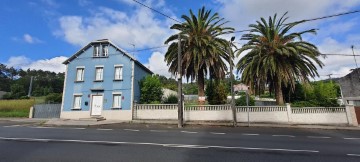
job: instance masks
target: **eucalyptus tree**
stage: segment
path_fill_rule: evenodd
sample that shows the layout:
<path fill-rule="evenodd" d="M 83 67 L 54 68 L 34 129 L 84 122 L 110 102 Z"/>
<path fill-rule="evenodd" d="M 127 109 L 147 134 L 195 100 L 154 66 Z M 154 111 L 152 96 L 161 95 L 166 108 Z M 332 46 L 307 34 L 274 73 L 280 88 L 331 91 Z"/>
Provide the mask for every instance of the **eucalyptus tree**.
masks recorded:
<path fill-rule="evenodd" d="M 210 73 L 218 79 L 224 78 L 227 70 L 227 65 L 229 58 L 229 54 L 226 52 L 229 45 L 227 40 L 220 37 L 225 34 L 232 33 L 234 29 L 230 27 L 223 27 L 227 22 L 216 13 L 212 14 L 211 10 L 206 10 L 205 7 L 201 7 L 196 16 L 191 9 L 189 15 L 181 15 L 185 22 L 172 25 L 170 29 L 175 29 L 180 33 L 181 47 L 182 52 L 181 55 L 181 60 L 182 68 L 180 72 L 183 77 L 184 75 L 187 79 L 196 80 L 198 85 L 198 94 L 199 98 L 205 96 L 204 89 L 205 79 L 207 74 Z M 178 65 L 178 59 L 177 54 L 178 48 L 177 44 L 179 40 L 178 34 L 173 34 L 165 42 L 165 44 L 170 44 L 165 55 L 165 60 L 169 67 L 169 71 L 174 74 L 178 74 L 179 73 L 177 69 Z"/>
<path fill-rule="evenodd" d="M 282 105 L 284 104 L 282 89 L 285 86 L 289 86 L 293 90 L 297 81 L 305 83 L 309 82 L 309 77 L 313 78 L 319 75 L 317 71 L 317 65 L 321 68 L 325 65 L 319 60 L 320 53 L 321 54 L 315 45 L 302 39 L 302 36 L 307 33 L 316 34 L 316 30 L 314 29 L 306 30 L 294 33 L 292 28 L 304 22 L 285 23 L 288 18 L 285 13 L 278 19 L 276 14 L 272 17 L 270 16 L 267 22 L 263 17 L 262 19 L 254 24 L 249 25 L 250 29 L 250 33 L 242 35 L 241 39 L 247 41 L 237 52 L 237 55 L 245 54 L 236 65 L 238 70 L 241 74 L 242 81 L 247 84 L 253 89 L 263 89 L 266 85 L 275 90 L 276 100 L 277 104 Z"/>

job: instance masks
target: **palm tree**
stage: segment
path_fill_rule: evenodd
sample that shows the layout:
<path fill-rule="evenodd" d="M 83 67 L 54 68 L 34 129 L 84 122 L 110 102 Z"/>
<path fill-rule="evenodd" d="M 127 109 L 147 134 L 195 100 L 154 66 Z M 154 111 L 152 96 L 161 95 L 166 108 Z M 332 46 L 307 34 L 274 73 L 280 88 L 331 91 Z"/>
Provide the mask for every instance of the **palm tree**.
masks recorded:
<path fill-rule="evenodd" d="M 244 34 L 241 39 L 249 41 L 239 49 L 237 53 L 238 56 L 244 52 L 249 52 L 240 59 L 236 66 L 237 66 L 238 72 L 242 73 L 242 81 L 250 86 L 253 90 L 263 89 L 266 85 L 275 90 L 276 102 L 279 106 L 284 104 L 282 91 L 282 87 L 290 86 L 292 90 L 295 88 L 296 81 L 300 81 L 304 83 L 308 83 L 310 77 L 319 76 L 316 65 L 318 65 L 321 69 L 324 64 L 319 60 L 320 53 L 316 46 L 302 39 L 302 35 L 308 33 L 316 34 L 315 29 L 289 33 L 290 30 L 295 26 L 304 22 L 287 23 L 289 24 L 284 23 L 288 18 L 285 13 L 278 21 L 275 13 L 274 17 L 269 17 L 268 22 L 263 18 L 255 24 L 248 25 L 251 29 L 249 34 Z"/>
<path fill-rule="evenodd" d="M 224 19 L 219 17 L 217 13 L 211 14 L 211 10 L 206 10 L 204 6 L 203 8 L 198 10 L 197 16 L 193 14 L 192 10 L 190 10 L 190 16 L 182 15 L 185 22 L 171 26 L 171 29 L 175 29 L 180 32 L 182 53 L 181 60 L 182 65 L 181 74 L 187 78 L 187 80 L 197 80 L 198 88 L 198 94 L 199 98 L 204 96 L 204 81 L 208 73 L 210 73 L 217 78 L 224 78 L 227 70 L 226 62 L 229 60 L 229 56 L 226 50 L 229 46 L 227 41 L 223 38 L 219 38 L 220 36 L 228 33 L 232 33 L 234 29 L 229 27 L 223 27 L 223 25 L 227 23 Z M 179 40 L 178 33 L 169 37 L 165 42 L 165 44 L 171 43 L 165 55 L 165 60 L 169 68 L 170 73 L 177 74 L 178 61 L 177 54 L 178 48 L 177 41 Z"/>

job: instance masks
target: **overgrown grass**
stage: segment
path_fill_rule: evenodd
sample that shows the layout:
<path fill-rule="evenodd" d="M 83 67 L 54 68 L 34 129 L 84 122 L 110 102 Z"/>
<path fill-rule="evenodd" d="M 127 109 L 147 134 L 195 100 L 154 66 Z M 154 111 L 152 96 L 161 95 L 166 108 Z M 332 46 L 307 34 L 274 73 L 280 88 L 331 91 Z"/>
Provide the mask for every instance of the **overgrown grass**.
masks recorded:
<path fill-rule="evenodd" d="M 30 109 L 30 107 L 34 105 L 35 104 L 35 100 L 33 99 L 26 99 L 22 100 L 0 100 L 0 117 L 28 117 Z"/>
<path fill-rule="evenodd" d="M 45 102 L 45 100 L 46 96 L 41 96 L 37 97 L 30 97 L 35 100 L 35 104 L 44 104 Z"/>

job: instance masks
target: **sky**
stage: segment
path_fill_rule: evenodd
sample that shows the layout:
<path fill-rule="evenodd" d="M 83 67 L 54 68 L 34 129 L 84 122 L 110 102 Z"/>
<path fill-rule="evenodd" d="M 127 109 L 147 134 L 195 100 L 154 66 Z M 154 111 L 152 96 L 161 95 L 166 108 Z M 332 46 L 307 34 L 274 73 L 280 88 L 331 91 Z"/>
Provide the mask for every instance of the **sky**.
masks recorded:
<path fill-rule="evenodd" d="M 155 73 L 170 77 L 167 66 L 164 60 L 164 54 L 168 48 L 164 47 L 164 41 L 171 35 L 178 32 L 169 28 L 176 22 L 144 7 L 130 0 L 108 0 L 104 1 L 96 0 L 17 0 L 15 4 L 13 0 L 0 0 L 0 63 L 23 69 L 39 69 L 57 72 L 65 72 L 65 66 L 61 63 L 90 42 L 99 39 L 109 39 L 117 45 L 132 54 L 138 60 Z M 277 13 L 281 15 L 288 11 L 288 22 L 325 16 L 348 11 L 360 10 L 360 0 L 265 0 L 140 0 L 139 1 L 175 19 L 182 21 L 181 15 L 189 15 L 190 8 L 197 14 L 197 10 L 203 6 L 216 12 L 229 23 L 225 25 L 240 30 L 249 29 L 248 25 L 254 23 L 262 17 L 267 18 Z M 297 31 L 317 28 L 317 35 L 304 35 L 304 39 L 316 45 L 321 53 L 338 54 L 352 54 L 350 46 L 354 45 L 354 53 L 360 56 L 360 13 L 304 23 L 293 29 Z M 318 69 L 320 77 L 315 79 L 326 79 L 328 74 L 333 74 L 332 77 L 341 77 L 349 73 L 355 66 L 354 57 L 338 56 L 330 56 L 321 59 L 326 66 Z M 242 33 L 225 35 L 224 38 L 229 39 L 234 35 L 239 48 L 244 42 L 240 40 Z M 150 50 L 137 51 L 153 47 L 163 47 Z M 357 61 L 360 66 L 360 57 L 356 56 Z M 241 54 L 235 61 L 242 57 Z"/>

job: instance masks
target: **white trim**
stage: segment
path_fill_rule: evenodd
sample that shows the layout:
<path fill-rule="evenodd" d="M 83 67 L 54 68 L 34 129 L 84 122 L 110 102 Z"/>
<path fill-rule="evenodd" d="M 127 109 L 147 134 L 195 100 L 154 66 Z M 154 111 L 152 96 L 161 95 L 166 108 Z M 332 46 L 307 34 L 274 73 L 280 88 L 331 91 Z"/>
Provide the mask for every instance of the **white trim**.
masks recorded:
<path fill-rule="evenodd" d="M 134 60 L 130 60 L 132 61 L 132 67 L 131 82 L 131 96 L 130 105 L 130 109 L 132 113 L 132 117 L 133 115 L 133 109 L 134 95 L 134 66 L 135 62 Z"/>
<path fill-rule="evenodd" d="M 80 68 L 84 68 L 85 70 L 85 66 L 76 66 L 76 69 Z"/>
<path fill-rule="evenodd" d="M 97 67 L 101 67 L 104 68 L 104 65 L 95 65 L 96 69 Z"/>
<path fill-rule="evenodd" d="M 83 101 L 82 100 L 83 95 L 82 94 L 80 95 L 73 95 L 73 101 L 72 99 L 73 103 L 72 101 L 72 106 L 71 110 L 81 110 L 82 109 L 81 106 Z M 79 107 L 75 107 L 75 97 L 80 97 L 80 103 Z"/>
<path fill-rule="evenodd" d="M 104 79 L 104 66 L 102 65 L 96 65 L 95 68 L 95 77 L 94 81 L 103 81 Z M 101 74 L 99 77 L 102 79 L 98 79 L 97 76 L 97 69 L 102 69 Z"/>
<path fill-rule="evenodd" d="M 84 95 L 82 93 L 73 93 L 73 97 L 74 96 Z"/>
<path fill-rule="evenodd" d="M 123 67 L 123 64 L 115 64 L 114 67 Z"/>
<path fill-rule="evenodd" d="M 84 81 L 85 67 L 86 66 L 78 66 L 80 67 L 76 67 L 76 74 L 75 78 L 76 76 L 75 81 L 79 81 L 78 82 Z M 78 80 L 78 70 L 81 69 L 82 69 L 82 74 L 81 72 L 82 77 L 81 75 L 81 80 Z"/>
<path fill-rule="evenodd" d="M 113 92 L 112 95 L 111 109 L 122 109 L 122 98 L 123 96 L 121 92 Z M 114 107 L 114 95 L 119 95 L 120 97 L 120 107 Z"/>
<path fill-rule="evenodd" d="M 65 96 L 66 86 L 67 73 L 68 69 L 68 65 L 67 63 L 64 77 L 64 84 L 63 88 L 62 101 L 61 110 L 60 115 L 63 110 L 64 108 L 64 103 L 65 99 L 64 101 Z"/>
<path fill-rule="evenodd" d="M 103 101 L 102 106 L 102 112 L 104 109 L 104 93 L 100 93 L 98 94 L 90 94 L 90 105 L 89 112 L 90 114 L 88 115 L 93 116 L 98 116 L 96 115 L 92 115 L 92 104 L 93 96 L 102 96 L 103 98 L 103 99 L 102 103 Z"/>
<path fill-rule="evenodd" d="M 113 96 L 115 94 L 121 94 L 122 96 L 122 92 L 112 92 Z"/>

